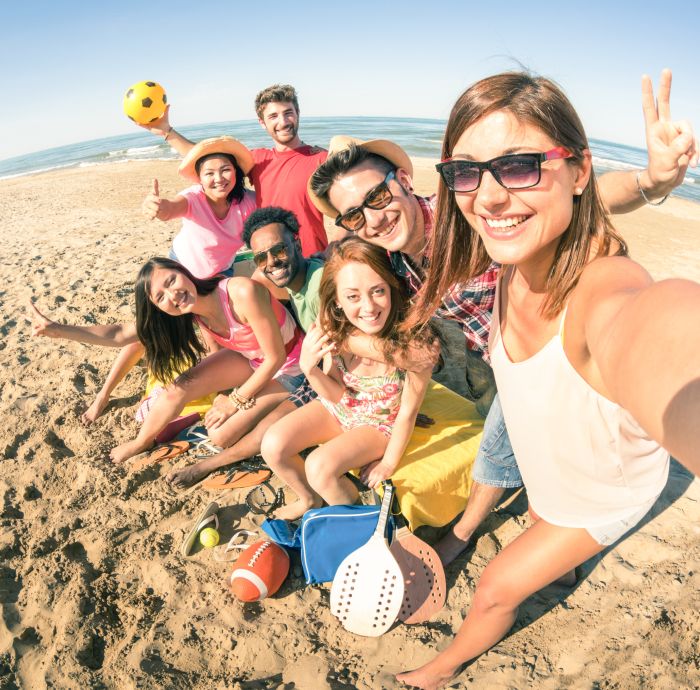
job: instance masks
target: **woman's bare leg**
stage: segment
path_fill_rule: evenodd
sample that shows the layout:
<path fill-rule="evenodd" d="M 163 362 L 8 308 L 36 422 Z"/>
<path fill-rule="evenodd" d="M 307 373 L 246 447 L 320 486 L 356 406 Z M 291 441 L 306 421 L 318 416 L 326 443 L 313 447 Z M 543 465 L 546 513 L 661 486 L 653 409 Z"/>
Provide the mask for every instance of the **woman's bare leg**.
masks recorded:
<path fill-rule="evenodd" d="M 275 512 L 275 516 L 281 519 L 293 520 L 299 518 L 310 508 L 320 506 L 323 500 L 311 487 L 307 481 L 304 462 L 298 452 L 309 447 L 323 443 L 342 433 L 342 429 L 338 423 L 319 401 L 314 400 L 284 417 L 271 426 L 264 435 L 261 446 L 262 456 L 278 477 L 288 485 L 299 498 L 296 502 Z"/>
<path fill-rule="evenodd" d="M 558 527 L 540 519 L 506 548 L 488 565 L 479 581 L 469 613 L 452 643 L 431 661 L 418 669 L 397 675 L 397 680 L 424 690 L 433 690 L 443 687 L 464 663 L 478 656 L 501 640 L 511 628 L 516 618 L 518 607 L 525 599 L 601 551 L 605 548 L 597 543 L 586 530 Z"/>
<path fill-rule="evenodd" d="M 311 487 L 330 505 L 352 504 L 357 500 L 358 492 L 351 480 L 344 476 L 349 470 L 361 467 L 382 457 L 388 444 L 388 438 L 378 430 L 369 426 L 362 426 L 344 432 L 313 451 L 306 460 L 306 476 Z"/>
<path fill-rule="evenodd" d="M 210 393 L 240 385 L 250 376 L 251 369 L 248 360 L 238 353 L 230 350 L 220 350 L 206 358 L 167 387 L 163 393 L 157 397 L 136 438 L 132 441 L 115 447 L 110 454 L 112 461 L 119 463 L 151 447 L 157 434 L 173 419 L 179 414 L 187 403 Z"/>
<path fill-rule="evenodd" d="M 100 416 L 108 404 L 113 391 L 126 375 L 138 362 L 144 355 L 145 349 L 140 342 L 136 342 L 122 348 L 116 358 L 101 389 L 92 403 L 82 415 L 81 420 L 85 425 L 89 425 Z"/>

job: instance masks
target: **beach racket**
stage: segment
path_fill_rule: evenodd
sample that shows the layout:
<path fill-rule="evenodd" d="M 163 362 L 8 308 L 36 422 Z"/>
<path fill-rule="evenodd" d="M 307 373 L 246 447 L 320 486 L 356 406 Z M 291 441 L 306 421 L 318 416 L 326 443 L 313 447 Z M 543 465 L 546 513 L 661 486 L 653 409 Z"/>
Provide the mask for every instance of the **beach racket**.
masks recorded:
<path fill-rule="evenodd" d="M 443 565 L 435 549 L 420 539 L 411 532 L 404 517 L 395 515 L 395 520 L 400 520 L 401 525 L 395 534 L 390 549 L 402 572 L 404 585 L 404 595 L 398 618 L 407 625 L 426 622 L 444 607 L 446 596 L 446 580 Z"/>
<path fill-rule="evenodd" d="M 393 487 L 388 481 L 384 486 L 384 494 L 377 527 L 367 543 L 347 556 L 341 563 L 332 582 L 330 599 L 331 611 L 348 631 L 361 635 L 375 637 L 384 633 L 393 625 L 401 608 L 404 594 L 403 576 L 399 566 L 389 549 L 385 532 L 394 491 Z"/>

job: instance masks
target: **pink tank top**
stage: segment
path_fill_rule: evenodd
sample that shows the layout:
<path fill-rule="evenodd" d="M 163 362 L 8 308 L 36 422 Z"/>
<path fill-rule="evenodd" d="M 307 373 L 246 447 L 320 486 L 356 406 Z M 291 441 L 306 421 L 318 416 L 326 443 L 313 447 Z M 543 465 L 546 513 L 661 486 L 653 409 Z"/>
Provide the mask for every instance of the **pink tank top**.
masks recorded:
<path fill-rule="evenodd" d="M 264 354 L 261 349 L 252 328 L 247 324 L 240 323 L 235 317 L 230 305 L 227 287 L 230 277 L 218 282 L 217 289 L 223 310 L 226 317 L 229 332 L 227 336 L 223 336 L 210 329 L 200 318 L 195 316 L 196 321 L 201 328 L 209 333 L 215 341 L 225 348 L 238 352 L 245 357 L 250 360 L 251 367 L 256 368 L 262 363 Z M 278 300 L 270 295 L 271 305 L 281 331 L 287 357 L 285 362 L 275 375 L 275 378 L 282 374 L 295 376 L 301 374 L 299 359 L 303 337 L 301 332 L 291 315 Z"/>
<path fill-rule="evenodd" d="M 629 412 L 595 391 L 572 366 L 563 350 L 562 337 L 566 308 L 562 314 L 559 332 L 536 354 L 521 362 L 511 362 L 501 338 L 499 309 L 500 284 L 499 280 L 492 322 L 489 349 L 505 420 L 517 462 L 533 508 L 541 517 L 555 525 L 570 527 L 595 527 L 630 517 L 659 496 L 667 481 L 670 455 L 646 434 Z"/>

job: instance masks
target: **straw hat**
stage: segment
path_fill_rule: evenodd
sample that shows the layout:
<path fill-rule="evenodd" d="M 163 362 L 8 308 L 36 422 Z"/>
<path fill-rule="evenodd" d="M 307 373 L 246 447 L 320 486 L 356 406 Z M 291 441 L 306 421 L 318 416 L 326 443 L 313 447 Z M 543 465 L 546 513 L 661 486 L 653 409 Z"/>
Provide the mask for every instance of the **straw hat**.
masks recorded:
<path fill-rule="evenodd" d="M 347 149 L 353 144 L 369 152 L 385 158 L 395 166 L 406 170 L 412 177 L 413 167 L 410 158 L 400 146 L 388 140 L 376 140 L 364 141 L 347 135 L 339 135 L 332 138 L 329 145 L 328 160 L 334 155 Z M 308 195 L 315 207 L 325 215 L 335 219 L 339 215 L 339 211 L 326 200 L 320 198 L 311 190 L 310 178 L 307 187 Z"/>
<path fill-rule="evenodd" d="M 229 154 L 234 156 L 238 165 L 246 175 L 250 171 L 254 164 L 253 156 L 246 146 L 236 139 L 229 136 L 221 136 L 213 138 L 206 139 L 194 145 L 181 162 L 178 171 L 180 175 L 196 182 L 200 181 L 196 171 L 196 162 L 201 158 L 207 155 L 217 153 Z"/>

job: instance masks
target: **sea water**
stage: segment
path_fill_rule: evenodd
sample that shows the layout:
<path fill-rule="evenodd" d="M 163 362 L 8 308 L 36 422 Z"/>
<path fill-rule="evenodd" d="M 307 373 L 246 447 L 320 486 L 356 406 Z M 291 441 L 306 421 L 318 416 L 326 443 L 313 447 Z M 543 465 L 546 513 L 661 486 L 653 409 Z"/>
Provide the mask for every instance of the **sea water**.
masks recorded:
<path fill-rule="evenodd" d="M 88 166 L 137 160 L 175 160 L 180 156 L 160 139 L 141 129 L 130 134 L 77 143 L 0 161 L 0 179 L 63 168 Z M 405 118 L 365 117 L 306 117 L 302 119 L 300 134 L 305 142 L 327 148 L 331 136 L 340 133 L 364 139 L 389 139 L 399 144 L 412 156 L 439 159 L 446 121 L 441 120 Z M 271 140 L 256 119 L 178 127 L 178 131 L 188 138 L 197 141 L 205 138 L 227 134 L 238 138 L 250 148 L 270 146 Z M 608 171 L 640 169 L 646 167 L 647 155 L 645 150 L 602 140 L 590 139 L 596 173 L 600 174 Z M 682 184 L 674 192 L 674 196 L 700 202 L 700 169 L 689 169 Z"/>

